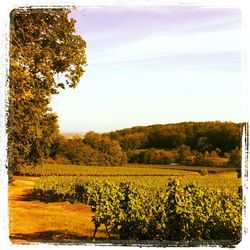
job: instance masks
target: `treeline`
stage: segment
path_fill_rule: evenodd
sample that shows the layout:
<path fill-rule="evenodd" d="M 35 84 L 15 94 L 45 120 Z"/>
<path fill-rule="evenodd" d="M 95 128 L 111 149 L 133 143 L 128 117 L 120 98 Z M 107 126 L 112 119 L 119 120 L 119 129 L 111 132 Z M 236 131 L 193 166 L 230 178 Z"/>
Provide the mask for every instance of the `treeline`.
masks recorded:
<path fill-rule="evenodd" d="M 207 151 L 210 152 L 214 150 L 219 149 L 222 154 L 226 152 L 228 153 L 237 147 L 241 148 L 241 140 L 243 123 L 223 122 L 217 122 L 186 122 L 174 124 L 143 126 L 139 126 L 108 133 L 111 138 L 118 141 L 124 151 L 139 149 L 147 149 L 151 148 L 162 149 L 166 149 L 170 150 L 174 148 L 177 148 L 182 145 L 189 146 L 191 150 L 195 150 L 203 153 Z"/>
<path fill-rule="evenodd" d="M 122 151 L 118 141 L 112 140 L 106 135 L 102 135 L 94 132 L 88 132 L 83 139 L 76 136 L 71 139 L 68 139 L 62 136 L 59 136 L 51 148 L 50 158 L 44 160 L 47 162 L 63 164 L 86 165 L 94 166 L 101 165 L 113 166 L 117 165 L 121 165 L 127 162 L 126 154 Z"/>
<path fill-rule="evenodd" d="M 102 134 L 91 132 L 87 133 L 84 138 L 76 137 L 68 139 L 60 135 L 51 148 L 50 158 L 45 161 L 63 164 L 88 165 L 119 165 L 127 163 L 158 164 L 179 164 L 196 166 L 223 166 L 240 168 L 241 162 L 241 141 L 243 124 L 238 124 L 230 122 L 188 122 L 184 123 L 135 127 Z"/>
<path fill-rule="evenodd" d="M 151 149 L 128 151 L 127 154 L 127 159 L 128 163 L 151 164 L 158 164 L 162 165 L 177 164 L 193 166 L 224 167 L 229 167 L 240 168 L 241 162 L 241 150 L 237 147 L 229 153 L 225 153 L 221 158 L 220 153 L 222 152 L 218 149 L 210 152 L 207 151 L 203 153 L 196 151 L 191 151 L 189 146 L 181 145 L 177 150 L 167 151 L 163 149 L 157 149 L 151 148 Z"/>
<path fill-rule="evenodd" d="M 193 166 L 197 165 L 210 166 L 223 166 L 240 168 L 241 164 L 241 144 L 243 123 L 223 122 L 215 121 L 217 122 L 186 122 L 174 124 L 143 126 L 139 126 L 116 131 L 108 133 L 111 139 L 118 141 L 122 149 L 126 152 L 128 161 L 130 163 L 157 164 L 172 164 L 174 163 Z"/>

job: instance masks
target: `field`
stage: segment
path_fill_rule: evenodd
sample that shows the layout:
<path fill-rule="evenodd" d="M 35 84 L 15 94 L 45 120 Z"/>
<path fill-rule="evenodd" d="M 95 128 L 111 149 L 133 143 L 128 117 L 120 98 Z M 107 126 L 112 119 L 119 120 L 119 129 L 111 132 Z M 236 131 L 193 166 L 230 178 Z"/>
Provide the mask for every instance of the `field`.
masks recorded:
<path fill-rule="evenodd" d="M 157 231 L 156 239 L 168 237 L 170 233 L 156 225 L 152 227 L 152 223 L 157 215 L 162 223 L 169 224 L 170 222 L 164 219 L 167 214 L 163 215 L 159 211 L 166 208 L 171 202 L 166 202 L 172 195 L 181 194 L 184 203 L 194 202 L 203 209 L 202 213 L 184 211 L 188 224 L 193 225 L 191 215 L 209 224 L 211 216 L 216 216 L 215 212 L 220 214 L 221 223 L 216 230 L 220 228 L 228 228 L 237 231 L 232 233 L 228 231 L 223 237 L 227 239 L 230 234 L 234 240 L 238 237 L 237 229 L 240 222 L 240 201 L 237 197 L 238 189 L 241 184 L 234 169 L 179 166 L 141 165 L 136 164 L 119 167 L 103 167 L 52 165 L 48 164 L 42 167 L 28 167 L 21 169 L 18 176 L 14 176 L 14 183 L 9 187 L 10 231 L 10 237 L 13 243 L 32 242 L 61 242 L 66 243 L 71 242 L 75 243 L 92 241 L 95 230 L 95 241 L 106 238 L 117 239 L 120 234 L 131 239 L 140 239 L 153 234 L 150 230 Z M 121 234 L 121 227 L 129 221 L 128 214 L 134 221 L 126 230 L 131 235 Z M 195 239 L 204 236 L 200 227 L 194 232 L 201 235 Z M 149 232 L 137 234 L 142 228 L 148 228 Z M 123 198 L 126 192 L 130 192 L 129 201 Z M 137 223 L 136 234 L 134 229 L 130 228 L 133 223 Z M 132 210 L 124 212 L 124 204 Z M 183 237 L 189 239 L 190 230 Z M 215 211 L 208 211 L 208 206 Z M 204 169 L 208 170 L 202 175 Z M 232 224 L 233 218 L 237 220 Z M 148 217 L 150 213 L 154 216 Z"/>
<path fill-rule="evenodd" d="M 41 166 L 28 166 L 20 167 L 18 174 L 28 176 L 45 176 L 49 175 L 64 176 L 70 175 L 68 176 L 178 176 L 195 175 L 199 175 L 200 171 L 204 169 L 208 170 L 208 172 L 213 174 L 218 173 L 231 173 L 236 171 L 232 168 L 212 167 L 194 166 L 166 165 L 134 164 L 129 164 L 122 166 L 114 167 L 116 166 L 84 166 L 74 165 L 44 164 Z"/>

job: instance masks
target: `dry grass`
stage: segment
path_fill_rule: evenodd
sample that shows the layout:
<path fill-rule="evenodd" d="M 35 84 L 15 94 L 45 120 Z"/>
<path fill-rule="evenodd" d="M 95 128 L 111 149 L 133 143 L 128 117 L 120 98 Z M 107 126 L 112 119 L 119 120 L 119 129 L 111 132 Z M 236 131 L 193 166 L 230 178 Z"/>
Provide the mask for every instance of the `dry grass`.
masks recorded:
<path fill-rule="evenodd" d="M 68 202 L 62 202 L 46 203 L 33 199 L 31 193 L 36 177 L 14 177 L 14 183 L 9 186 L 9 216 L 10 238 L 13 243 L 24 243 L 47 242 L 63 242 L 67 243 L 71 242 L 74 243 L 87 242 L 85 241 L 91 242 L 93 233 L 93 224 L 91 220 L 93 213 L 90 208 L 90 207 L 80 203 L 71 204 Z M 107 236 L 103 230 L 98 230 L 96 237 L 97 239 L 106 238 Z"/>

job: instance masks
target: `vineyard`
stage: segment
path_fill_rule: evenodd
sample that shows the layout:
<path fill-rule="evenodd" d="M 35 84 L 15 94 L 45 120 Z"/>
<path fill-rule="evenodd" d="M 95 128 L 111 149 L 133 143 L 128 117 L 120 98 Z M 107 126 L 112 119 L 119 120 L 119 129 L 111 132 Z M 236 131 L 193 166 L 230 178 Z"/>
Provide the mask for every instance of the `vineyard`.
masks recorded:
<path fill-rule="evenodd" d="M 43 171 L 37 167 L 32 170 L 27 168 L 25 173 L 31 175 L 37 174 L 42 175 L 37 181 L 32 194 L 38 199 L 48 202 L 55 201 L 68 201 L 72 203 L 83 203 L 89 205 L 94 213 L 92 220 L 93 224 L 93 240 L 100 226 L 104 227 L 107 235 L 112 240 L 130 240 L 182 241 L 186 242 L 195 240 L 201 242 L 216 240 L 224 240 L 234 244 L 240 241 L 241 235 L 241 216 L 242 203 L 239 192 L 240 182 L 236 175 L 221 169 L 214 169 L 218 174 L 209 174 L 202 176 L 200 172 L 201 168 L 187 170 L 185 166 L 180 166 L 182 170 L 165 168 L 161 166 L 137 166 L 111 167 L 61 166 L 57 167 L 48 164 Z"/>
<path fill-rule="evenodd" d="M 122 166 L 85 166 L 71 165 L 49 164 L 42 164 L 44 165 L 30 166 L 21 166 L 16 174 L 20 175 L 29 176 L 93 176 L 155 176 L 174 176 L 199 175 L 201 171 L 206 169 L 208 173 L 214 174 L 219 173 L 233 172 L 236 170 L 233 168 L 211 167 L 195 166 L 175 166 L 161 165 L 139 164 L 129 164 Z"/>
<path fill-rule="evenodd" d="M 173 176 L 109 176 L 90 176 L 42 176 L 36 183 L 36 188 L 42 190 L 52 190 L 58 192 L 58 187 L 63 190 L 59 192 L 63 192 L 66 194 L 69 189 L 74 191 L 75 186 L 81 183 L 85 184 L 90 183 L 102 183 L 106 181 L 112 184 L 118 185 L 121 183 L 130 183 L 139 188 L 156 191 L 161 189 L 165 187 L 167 182 L 173 179 Z M 240 185 L 240 182 L 237 177 L 229 176 L 220 176 L 216 175 L 206 176 L 188 176 L 186 175 L 182 177 L 176 176 L 181 179 L 182 185 L 187 185 L 195 183 L 198 187 L 204 189 L 209 188 L 215 190 L 229 190 L 237 193 Z"/>

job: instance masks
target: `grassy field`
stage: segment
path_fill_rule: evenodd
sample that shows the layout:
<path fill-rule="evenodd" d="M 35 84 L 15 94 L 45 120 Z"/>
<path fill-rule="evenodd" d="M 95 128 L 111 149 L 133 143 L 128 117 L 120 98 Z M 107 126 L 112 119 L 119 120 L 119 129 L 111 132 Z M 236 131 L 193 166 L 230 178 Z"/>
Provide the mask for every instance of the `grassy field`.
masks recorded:
<path fill-rule="evenodd" d="M 205 168 L 211 170 L 209 174 L 202 176 L 199 171 L 205 167 L 173 166 L 151 165 L 130 165 L 119 167 L 101 167 L 53 165 L 48 164 L 41 167 L 28 168 L 21 174 L 43 176 L 40 177 L 14 176 L 14 183 L 9 186 L 9 207 L 10 229 L 10 238 L 13 243 L 53 242 L 73 243 L 77 243 L 92 239 L 94 225 L 91 220 L 93 215 L 90 207 L 81 203 L 76 203 L 72 204 L 66 201 L 62 202 L 45 202 L 37 199 L 32 196 L 32 191 L 36 183 L 43 179 L 47 180 L 53 176 L 59 175 L 58 178 L 79 178 L 89 180 L 105 180 L 116 183 L 127 181 L 132 182 L 138 185 L 152 188 L 162 186 L 171 178 L 182 178 L 187 183 L 195 182 L 201 187 L 205 188 L 209 187 L 223 190 L 228 189 L 236 191 L 241 184 L 234 169 L 211 168 Z M 96 239 L 102 239 L 107 238 L 104 228 L 99 228 L 97 232 Z"/>

